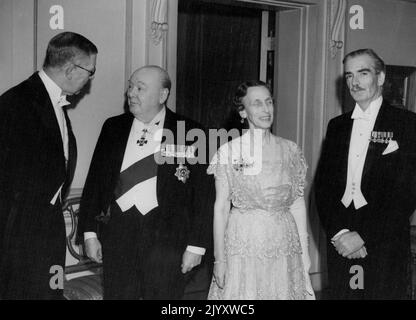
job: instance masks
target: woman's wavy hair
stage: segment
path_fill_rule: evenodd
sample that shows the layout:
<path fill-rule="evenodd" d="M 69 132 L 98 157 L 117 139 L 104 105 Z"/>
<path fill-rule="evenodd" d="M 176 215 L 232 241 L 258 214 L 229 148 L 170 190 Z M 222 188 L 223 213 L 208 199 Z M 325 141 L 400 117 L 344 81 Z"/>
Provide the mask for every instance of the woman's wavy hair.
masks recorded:
<path fill-rule="evenodd" d="M 246 118 L 243 123 L 241 123 L 241 118 L 239 112 L 243 110 L 244 106 L 242 102 L 243 98 L 247 95 L 247 92 L 250 87 L 265 87 L 271 92 L 270 88 L 265 82 L 258 80 L 248 80 L 243 82 L 238 86 L 232 99 L 233 106 L 230 114 L 228 120 L 226 127 L 227 130 L 233 129 L 237 129 L 241 132 L 245 129 L 249 129 L 249 124 Z"/>
<path fill-rule="evenodd" d="M 265 82 L 258 80 L 247 80 L 249 81 L 245 81 L 238 86 L 235 93 L 233 100 L 233 103 L 235 108 L 238 112 L 243 110 L 244 106 L 242 102 L 243 98 L 247 95 L 247 92 L 250 87 L 264 87 L 268 89 L 271 93 L 271 91 L 269 87 Z"/>

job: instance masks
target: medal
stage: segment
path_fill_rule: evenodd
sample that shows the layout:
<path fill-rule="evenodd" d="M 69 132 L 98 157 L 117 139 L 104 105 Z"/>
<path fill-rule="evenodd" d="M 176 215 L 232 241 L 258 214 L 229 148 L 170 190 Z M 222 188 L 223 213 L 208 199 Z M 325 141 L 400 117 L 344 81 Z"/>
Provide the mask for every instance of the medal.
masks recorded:
<path fill-rule="evenodd" d="M 371 134 L 370 142 L 377 143 L 383 143 L 388 144 L 393 138 L 393 132 L 380 131 L 372 131 Z"/>
<path fill-rule="evenodd" d="M 147 144 L 148 140 L 147 141 L 146 135 L 148 131 L 147 129 L 143 129 L 143 131 L 142 129 L 143 133 L 140 139 L 138 141 L 137 139 L 137 144 L 140 146 L 144 146 L 142 145 Z"/>
<path fill-rule="evenodd" d="M 164 157 L 168 157 L 185 158 L 190 159 L 195 158 L 195 154 L 196 148 L 195 146 L 177 145 L 171 144 L 167 144 L 161 147 L 161 155 Z"/>
<path fill-rule="evenodd" d="M 180 163 L 178 167 L 177 166 L 175 175 L 178 179 L 178 180 L 183 182 L 184 184 L 189 177 L 190 173 L 190 172 L 188 168 L 181 163 Z"/>

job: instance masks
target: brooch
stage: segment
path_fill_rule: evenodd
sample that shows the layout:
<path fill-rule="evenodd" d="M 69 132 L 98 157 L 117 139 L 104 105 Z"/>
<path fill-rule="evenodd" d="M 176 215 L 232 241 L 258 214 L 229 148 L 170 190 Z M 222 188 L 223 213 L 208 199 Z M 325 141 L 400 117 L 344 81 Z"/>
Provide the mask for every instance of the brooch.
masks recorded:
<path fill-rule="evenodd" d="M 188 168 L 181 163 L 180 163 L 178 167 L 177 166 L 175 175 L 178 179 L 178 180 L 183 182 L 184 184 L 189 177 L 190 173 L 190 172 Z"/>
<path fill-rule="evenodd" d="M 249 168 L 253 168 L 254 165 L 254 161 L 250 162 L 250 163 L 245 161 L 243 158 L 241 158 L 237 161 L 238 160 L 234 160 L 233 166 L 234 170 L 235 170 L 239 172 L 243 172 L 243 170 Z"/>
<path fill-rule="evenodd" d="M 372 131 L 371 134 L 370 142 L 379 143 L 384 143 L 389 144 L 389 143 L 393 138 L 393 132 L 377 131 Z"/>

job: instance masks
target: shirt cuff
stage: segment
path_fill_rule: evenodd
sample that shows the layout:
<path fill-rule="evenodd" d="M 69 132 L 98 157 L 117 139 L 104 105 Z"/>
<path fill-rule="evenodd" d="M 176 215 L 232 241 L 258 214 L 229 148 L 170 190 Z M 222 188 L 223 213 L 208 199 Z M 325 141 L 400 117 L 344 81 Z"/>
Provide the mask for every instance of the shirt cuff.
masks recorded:
<path fill-rule="evenodd" d="M 92 238 L 97 238 L 97 234 L 94 232 L 84 232 L 84 241 L 85 241 Z"/>
<path fill-rule="evenodd" d="M 186 249 L 188 251 L 195 254 L 204 255 L 206 251 L 206 249 L 201 247 L 192 246 L 188 245 Z"/>
<path fill-rule="evenodd" d="M 336 238 L 337 238 L 343 234 L 350 231 L 349 229 L 343 229 L 341 230 L 331 238 L 331 242 L 334 242 Z"/>

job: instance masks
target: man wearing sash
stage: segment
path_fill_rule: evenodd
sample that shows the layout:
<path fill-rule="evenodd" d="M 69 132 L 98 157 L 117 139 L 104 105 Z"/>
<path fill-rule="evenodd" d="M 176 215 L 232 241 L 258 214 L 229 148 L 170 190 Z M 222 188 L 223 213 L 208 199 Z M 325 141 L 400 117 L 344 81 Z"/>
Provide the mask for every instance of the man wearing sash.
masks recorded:
<path fill-rule="evenodd" d="M 193 129 L 202 130 L 199 125 L 172 112 L 166 106 L 171 84 L 169 76 L 165 70 L 156 66 L 146 66 L 135 71 L 130 78 L 127 95 L 130 112 L 107 120 L 104 125 L 95 150 L 85 186 L 80 209 L 80 231 L 84 238 L 87 255 L 97 262 L 103 261 L 104 299 L 179 299 L 183 296 L 187 273 L 199 265 L 209 243 L 212 226 L 211 217 L 213 200 L 209 201 L 212 191 L 212 182 L 206 174 L 206 160 L 201 163 L 193 162 L 196 152 L 194 141 L 186 141 L 179 136 Z M 94 218 L 109 211 L 110 217 L 99 240 L 96 234 L 97 226 Z"/>
<path fill-rule="evenodd" d="M 391 107 L 382 95 L 382 88 L 386 75 L 386 69 L 383 61 L 372 49 L 361 49 L 350 53 L 344 59 L 344 74 L 351 95 L 356 102 L 355 110 L 333 119 L 329 122 L 315 181 L 316 202 L 320 217 L 328 239 L 327 256 L 329 281 L 331 297 L 337 299 L 408 299 L 410 250 L 409 220 L 416 207 L 416 114 L 405 110 Z"/>

